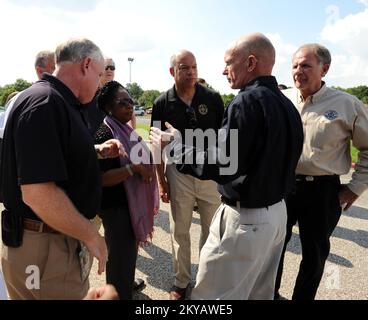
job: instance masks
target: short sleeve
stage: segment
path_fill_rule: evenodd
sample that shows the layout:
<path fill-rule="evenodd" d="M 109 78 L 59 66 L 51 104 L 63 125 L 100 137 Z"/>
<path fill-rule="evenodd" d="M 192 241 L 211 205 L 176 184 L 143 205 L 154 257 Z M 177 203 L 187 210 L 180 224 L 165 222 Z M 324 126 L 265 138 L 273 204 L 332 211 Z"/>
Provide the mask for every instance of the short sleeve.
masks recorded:
<path fill-rule="evenodd" d="M 50 103 L 47 103 L 33 108 L 21 115 L 15 128 L 14 135 L 16 159 L 17 164 L 18 182 L 19 185 L 61 181 L 66 181 L 68 177 L 65 159 L 65 145 L 67 145 L 66 137 L 68 130 L 68 126 L 65 115 L 57 111 L 57 106 Z"/>

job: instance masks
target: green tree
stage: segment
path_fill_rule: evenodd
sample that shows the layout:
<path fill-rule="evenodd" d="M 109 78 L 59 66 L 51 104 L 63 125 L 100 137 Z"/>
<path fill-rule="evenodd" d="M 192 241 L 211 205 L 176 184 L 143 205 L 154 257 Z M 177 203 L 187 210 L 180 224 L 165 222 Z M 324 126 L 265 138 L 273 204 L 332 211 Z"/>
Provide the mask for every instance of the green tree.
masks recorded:
<path fill-rule="evenodd" d="M 147 90 L 142 94 L 138 100 L 138 101 L 141 106 L 146 106 L 144 107 L 148 108 L 152 107 L 155 100 L 159 97 L 161 93 L 157 90 Z"/>
<path fill-rule="evenodd" d="M 4 106 L 8 95 L 16 91 L 22 91 L 26 89 L 32 85 L 32 83 L 22 79 L 17 79 L 15 83 L 11 84 L 8 84 L 3 87 L 0 87 L 0 105 Z"/>
<path fill-rule="evenodd" d="M 223 94 L 222 97 L 223 102 L 226 108 L 227 107 L 228 107 L 234 98 L 236 96 L 233 94 Z"/>
<path fill-rule="evenodd" d="M 141 97 L 144 92 L 142 88 L 136 83 L 130 83 L 132 84 L 127 84 L 127 88 L 130 93 L 131 96 L 135 102 L 138 102 L 140 97 Z"/>
<path fill-rule="evenodd" d="M 359 87 L 355 87 L 346 89 L 339 87 L 335 87 L 335 89 L 345 92 L 346 92 L 357 97 L 359 99 L 364 103 L 367 104 L 368 102 L 368 86 L 357 86 Z"/>

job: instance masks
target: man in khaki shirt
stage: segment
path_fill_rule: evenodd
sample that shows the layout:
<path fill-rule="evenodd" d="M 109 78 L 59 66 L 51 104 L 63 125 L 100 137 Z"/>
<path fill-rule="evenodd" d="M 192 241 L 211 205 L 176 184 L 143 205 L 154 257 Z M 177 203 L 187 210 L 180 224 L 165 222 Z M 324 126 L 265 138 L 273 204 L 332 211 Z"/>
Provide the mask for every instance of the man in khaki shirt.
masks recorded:
<path fill-rule="evenodd" d="M 296 300 L 309 300 L 314 299 L 323 274 L 324 266 L 330 250 L 330 244 L 329 239 L 335 228 L 341 215 L 342 206 L 346 211 L 366 189 L 368 185 L 368 110 L 364 104 L 355 97 L 337 90 L 327 88 L 322 79 L 328 72 L 331 62 L 330 52 L 323 46 L 316 44 L 307 44 L 298 49 L 293 57 L 292 66 L 292 74 L 296 88 L 282 91 L 295 105 L 301 114 L 305 136 L 302 154 L 296 170 L 296 185 L 295 190 L 287 199 L 288 218 L 287 231 L 283 254 L 280 263 L 275 288 L 275 299 L 279 298 L 278 290 L 280 286 L 285 249 L 292 235 L 292 228 L 298 221 L 302 250 L 302 259 L 292 298 Z M 359 151 L 358 159 L 352 179 L 347 185 L 341 185 L 339 176 L 348 173 L 351 167 L 350 140 Z"/>

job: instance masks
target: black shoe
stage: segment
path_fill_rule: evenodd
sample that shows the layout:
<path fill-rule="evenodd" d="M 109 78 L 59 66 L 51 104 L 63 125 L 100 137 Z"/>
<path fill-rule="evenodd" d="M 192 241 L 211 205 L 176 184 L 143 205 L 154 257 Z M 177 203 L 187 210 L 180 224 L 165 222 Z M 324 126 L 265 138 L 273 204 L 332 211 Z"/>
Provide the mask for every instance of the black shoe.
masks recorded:
<path fill-rule="evenodd" d="M 136 291 L 143 289 L 143 288 L 145 285 L 145 283 L 143 279 L 139 278 L 135 278 L 133 285 L 133 290 Z"/>
<path fill-rule="evenodd" d="M 187 293 L 189 289 L 189 285 L 188 283 L 187 287 L 183 288 L 178 287 L 174 285 L 170 290 L 169 297 L 170 300 L 185 300 L 186 296 L 187 298 Z"/>

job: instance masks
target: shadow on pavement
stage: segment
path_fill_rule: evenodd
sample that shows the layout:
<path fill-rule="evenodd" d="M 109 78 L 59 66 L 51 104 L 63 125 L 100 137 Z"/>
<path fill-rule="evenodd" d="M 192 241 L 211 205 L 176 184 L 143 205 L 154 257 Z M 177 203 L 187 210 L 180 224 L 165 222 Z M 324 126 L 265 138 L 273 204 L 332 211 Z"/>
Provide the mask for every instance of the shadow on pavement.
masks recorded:
<path fill-rule="evenodd" d="M 357 206 L 353 206 L 347 211 L 343 212 L 343 215 L 350 217 L 355 218 L 366 220 L 368 220 L 368 210 L 365 208 L 364 208 Z"/>
<path fill-rule="evenodd" d="M 287 247 L 287 251 L 297 255 L 301 255 L 302 254 L 300 241 L 299 239 L 299 235 L 295 233 L 293 233 L 290 241 Z M 351 262 L 351 261 L 345 258 L 335 254 L 331 253 L 330 253 L 328 258 L 327 260 L 333 263 L 349 268 L 353 268 L 354 266 Z M 297 267 L 299 266 L 294 266 Z"/>

